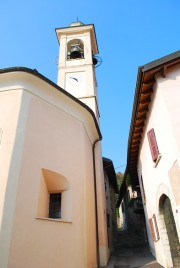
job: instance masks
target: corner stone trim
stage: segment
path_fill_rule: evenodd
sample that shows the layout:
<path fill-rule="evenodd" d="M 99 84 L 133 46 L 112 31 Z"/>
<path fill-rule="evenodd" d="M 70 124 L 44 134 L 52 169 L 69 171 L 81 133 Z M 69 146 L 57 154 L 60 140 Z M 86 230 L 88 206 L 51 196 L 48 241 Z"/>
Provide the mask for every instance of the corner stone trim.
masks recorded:
<path fill-rule="evenodd" d="M 180 170 L 177 160 L 176 160 L 174 164 L 172 166 L 168 173 L 171 186 L 175 201 L 177 206 L 179 206 L 180 204 Z"/>

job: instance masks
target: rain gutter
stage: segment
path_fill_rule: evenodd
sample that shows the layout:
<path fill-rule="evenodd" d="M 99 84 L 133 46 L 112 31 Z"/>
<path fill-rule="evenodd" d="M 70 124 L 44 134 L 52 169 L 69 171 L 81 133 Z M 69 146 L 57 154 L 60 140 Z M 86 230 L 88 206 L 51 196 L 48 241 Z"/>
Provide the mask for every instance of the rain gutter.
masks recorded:
<path fill-rule="evenodd" d="M 98 223 L 98 212 L 97 195 L 97 180 L 96 171 L 95 154 L 95 149 L 96 143 L 102 140 L 102 136 L 100 136 L 99 139 L 95 140 L 92 147 L 93 161 L 93 165 L 94 181 L 94 187 L 95 203 L 95 218 L 96 234 L 96 250 L 97 266 L 99 268 L 100 266 L 100 261 L 99 244 L 99 240 Z"/>

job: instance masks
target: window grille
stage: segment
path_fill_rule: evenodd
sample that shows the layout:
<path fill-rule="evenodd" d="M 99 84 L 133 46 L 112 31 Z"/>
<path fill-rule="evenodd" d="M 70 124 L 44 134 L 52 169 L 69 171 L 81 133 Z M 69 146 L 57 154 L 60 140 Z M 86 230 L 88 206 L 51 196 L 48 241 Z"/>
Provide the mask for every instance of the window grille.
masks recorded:
<path fill-rule="evenodd" d="M 54 194 L 50 194 L 49 210 L 49 218 L 53 218 L 56 219 L 61 218 L 61 193 L 58 193 Z"/>

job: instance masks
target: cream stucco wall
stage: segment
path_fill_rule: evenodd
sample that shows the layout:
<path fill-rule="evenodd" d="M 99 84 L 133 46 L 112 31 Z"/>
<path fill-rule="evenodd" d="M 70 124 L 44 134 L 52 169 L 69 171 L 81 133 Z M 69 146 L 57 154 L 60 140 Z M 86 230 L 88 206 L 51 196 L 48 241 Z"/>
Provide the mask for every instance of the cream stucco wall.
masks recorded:
<path fill-rule="evenodd" d="M 21 153 L 21 146 L 23 142 L 23 130 L 18 128 L 19 122 L 24 123 L 24 115 L 19 116 L 22 96 L 22 91 L 17 88 L 16 93 L 10 90 L 2 91 L 0 93 L 0 124 L 2 132 L 0 151 L 0 211 L 0 255 L 1 253 L 0 262 L 0 267 L 7 267 L 7 262 L 10 243 L 11 235 L 12 224 L 14 212 L 14 201 L 16 197 L 17 181 L 18 176 L 19 172 Z M 16 137 L 16 133 L 18 133 L 20 139 L 19 141 L 19 146 L 16 145 L 15 146 Z M 11 202 L 8 202 L 9 198 L 11 198 Z"/>
<path fill-rule="evenodd" d="M 81 268 L 91 268 L 96 267 L 96 244 L 94 198 L 94 181 L 93 166 L 92 145 L 99 137 L 92 117 L 88 111 L 77 103 L 41 79 L 26 73 L 17 72 L 1 75 L 0 82 L 0 94 L 4 97 L 0 99 L 5 106 L 0 105 L 1 112 L 0 119 L 0 126 L 3 130 L 3 134 L 0 152 L 0 160 L 3 166 L 0 172 L 4 179 L 0 181 L 2 187 L 1 204 L 5 206 L 0 209 L 1 221 L 0 260 L 0 268 L 26 268 L 37 267 L 50 268 L 57 267 L 68 268 L 72 267 Z M 68 182 L 68 193 L 64 198 L 64 208 L 68 211 L 60 220 L 48 219 L 46 207 L 48 187 L 46 177 L 48 170 L 59 177 L 63 176 Z M 102 187 L 103 174 L 100 162 L 100 151 L 97 144 L 95 155 L 98 166 L 97 173 L 98 182 L 99 208 L 103 211 L 99 213 L 100 235 L 100 246 L 107 262 L 107 245 L 104 220 L 104 197 Z M 3 119 L 6 112 L 8 120 Z"/>
<path fill-rule="evenodd" d="M 150 247 L 153 254 L 156 255 L 158 262 L 162 264 L 165 267 L 170 267 L 172 261 L 168 261 L 165 255 L 163 243 L 161 239 L 162 235 L 160 230 L 160 240 L 155 243 L 153 242 L 148 225 L 148 219 L 152 217 L 155 213 L 158 219 L 159 213 L 159 198 L 163 193 L 169 196 L 176 224 L 178 234 L 180 235 L 180 204 L 175 202 L 174 193 L 172 190 L 168 174 L 176 160 L 180 167 L 180 108 L 179 104 L 180 98 L 180 66 L 168 73 L 165 79 L 160 76 L 157 76 L 151 103 L 145 124 L 139 157 L 138 166 L 138 171 L 139 179 L 142 174 L 146 197 L 146 204 L 144 204 L 147 226 L 147 230 Z M 147 137 L 147 132 L 152 128 L 154 128 L 159 151 L 162 156 L 157 166 L 155 168 L 155 164 L 152 160 L 151 154 Z M 180 188 L 180 184 L 176 186 Z M 160 228 L 158 220 L 158 228 Z M 141 189 L 142 191 L 142 184 Z"/>

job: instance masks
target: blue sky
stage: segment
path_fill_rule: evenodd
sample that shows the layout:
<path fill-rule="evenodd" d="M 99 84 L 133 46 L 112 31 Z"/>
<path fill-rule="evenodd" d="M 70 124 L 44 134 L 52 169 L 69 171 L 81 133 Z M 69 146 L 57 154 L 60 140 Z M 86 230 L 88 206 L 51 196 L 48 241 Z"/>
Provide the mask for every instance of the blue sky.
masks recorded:
<path fill-rule="evenodd" d="M 57 69 L 56 60 L 59 51 L 59 47 L 55 33 L 55 28 L 66 27 L 72 22 L 78 19 L 86 24 L 94 23 L 96 32 L 99 50 L 99 55 L 103 61 L 102 65 L 97 68 L 98 91 L 100 114 L 101 114 L 100 123 L 101 130 L 103 137 L 102 146 L 103 156 L 112 159 L 116 171 L 123 172 L 125 168 L 128 136 L 136 81 L 138 67 L 151 61 L 176 51 L 180 49 L 180 0 L 153 0 L 149 1 L 141 0 L 117 0 L 105 1 L 97 0 L 80 1 L 34 0 L 29 1 L 15 0 L 0 0 L 0 68 L 16 66 L 22 66 L 36 69 L 41 73 L 51 80 L 56 83 L 57 79 Z"/>

